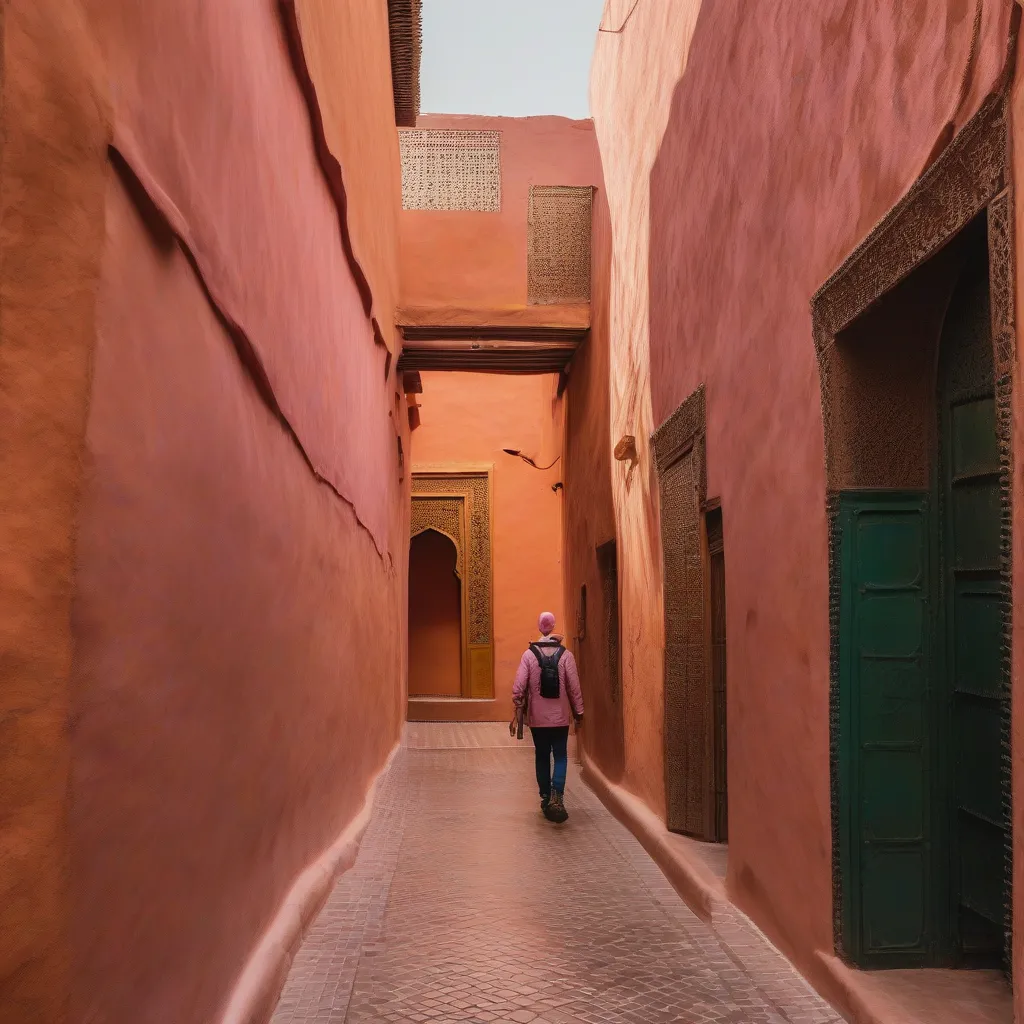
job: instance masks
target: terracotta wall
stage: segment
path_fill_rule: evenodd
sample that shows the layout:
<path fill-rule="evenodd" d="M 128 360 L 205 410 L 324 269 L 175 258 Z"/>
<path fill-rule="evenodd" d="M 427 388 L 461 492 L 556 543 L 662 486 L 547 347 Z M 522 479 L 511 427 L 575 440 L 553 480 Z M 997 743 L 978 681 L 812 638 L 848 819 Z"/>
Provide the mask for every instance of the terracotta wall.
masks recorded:
<path fill-rule="evenodd" d="M 815 952 L 832 953 L 828 743 L 827 580 L 822 419 L 809 313 L 810 296 L 922 171 L 934 149 L 976 111 L 1003 67 L 1010 3 L 982 4 L 976 48 L 971 49 L 973 4 L 918 2 L 893 9 L 853 2 L 808 18 L 806 4 L 772 0 L 742 7 L 716 0 L 690 2 L 607 0 L 592 67 L 591 104 L 602 160 L 611 236 L 607 327 L 603 327 L 596 283 L 592 338 L 577 360 L 567 396 L 566 531 L 567 602 L 586 578 L 593 539 L 580 531 L 587 503 L 602 509 L 600 466 L 609 465 L 619 559 L 624 724 L 623 783 L 659 813 L 664 813 L 661 560 L 657 481 L 647 438 L 701 382 L 708 386 L 708 495 L 722 498 L 728 576 L 730 891 L 768 933 L 813 973 Z M 634 474 L 607 453 L 625 433 L 636 436 L 640 459 Z M 614 755 L 593 747 L 599 766 L 615 773 Z M 591 438 L 607 422 L 608 440 Z M 607 347 L 607 371 L 597 365 Z"/>
<path fill-rule="evenodd" d="M 18 372 L 20 405 L 4 405 L 8 510 L 0 521 L 23 538 L 3 592 L 32 614 L 3 615 L 5 660 L 23 674 L 23 714 L 4 720 L 0 785 L 6 807 L 9 769 L 20 820 L 3 822 L 1 875 L 0 1020 L 210 1021 L 218 1019 L 243 968 L 296 876 L 346 828 L 399 735 L 404 703 L 408 475 L 399 468 L 399 440 L 408 454 L 408 431 L 384 337 L 371 321 L 391 322 L 396 283 L 397 159 L 390 94 L 386 4 L 158 2 L 17 3 L 5 4 L 3 364 Z M 355 174 L 349 196 L 342 191 L 356 151 L 377 169 Z"/>
<path fill-rule="evenodd" d="M 418 121 L 418 128 L 501 131 L 502 211 L 498 212 L 402 210 L 400 223 L 401 304 L 408 307 L 497 307 L 527 303 L 527 273 L 526 256 L 529 185 L 594 185 L 600 176 L 593 122 L 552 116 L 518 118 L 442 115 L 422 115 Z"/>
<path fill-rule="evenodd" d="M 707 387 L 708 494 L 722 500 L 728 577 L 730 890 L 743 908 L 806 969 L 814 969 L 813 953 L 833 950 L 828 753 L 828 592 L 822 419 L 809 309 L 811 295 L 920 174 L 939 141 L 970 118 L 993 85 L 1004 61 L 1011 4 L 983 4 L 977 48 L 970 54 L 974 6 L 958 0 L 887 5 L 853 3 L 809 16 L 807 5 L 790 0 L 763 0 L 744 6 L 704 0 L 650 182 L 650 372 L 653 424 L 661 423 L 701 382 Z"/>
<path fill-rule="evenodd" d="M 591 329 L 589 337 L 574 358 L 565 399 L 564 479 L 565 489 L 563 529 L 565 606 L 574 628 L 568 633 L 586 686 L 587 714 L 582 739 L 586 752 L 608 778 L 619 782 L 624 772 L 623 711 L 621 689 L 621 663 L 630 659 L 619 642 L 620 684 L 615 692 L 605 645 L 606 608 L 596 548 L 617 538 L 612 489 L 612 459 L 609 427 L 610 417 L 609 368 L 610 347 L 609 296 L 612 238 L 606 190 L 602 187 L 595 192 L 592 247 Z M 581 610 L 583 586 L 587 591 L 584 637 L 580 639 L 576 628 Z"/>
<path fill-rule="evenodd" d="M 68 1008 L 70 956 L 67 941 L 69 838 L 67 822 L 69 762 L 67 721 L 72 697 L 71 670 L 74 647 L 70 618 L 75 552 L 76 508 L 80 491 L 104 209 L 104 162 L 110 122 L 107 92 L 79 5 L 67 0 L 29 0 L 0 6 L 2 113 L 0 185 L 0 482 L 0 753 L 0 1023 L 63 1022 Z"/>
<path fill-rule="evenodd" d="M 304 55 L 322 115 L 324 142 L 338 163 L 348 201 L 346 220 L 354 252 L 374 297 L 372 314 L 390 350 L 395 353 L 394 314 L 398 291 L 398 223 L 401 181 L 394 117 L 391 67 L 381 44 L 389 38 L 387 0 L 293 0 Z M 386 195 L 394 196 L 394 202 L 381 202 Z"/>
<path fill-rule="evenodd" d="M 624 727 L 624 784 L 660 813 L 664 808 L 662 736 L 662 663 L 663 631 L 660 571 L 661 562 L 656 480 L 648 440 L 654 425 L 650 403 L 650 374 L 648 344 L 648 296 L 649 176 L 665 128 L 673 87 L 683 71 L 700 0 L 647 0 L 639 5 L 623 0 L 607 0 L 592 64 L 590 101 L 600 151 L 610 229 L 610 275 L 607 304 L 608 371 L 585 384 L 576 373 L 569 405 L 604 401 L 595 391 L 608 388 L 610 416 L 604 420 L 610 449 L 627 433 L 636 436 L 640 461 L 631 474 L 627 464 L 608 461 L 618 540 L 620 596 L 620 629 L 623 647 L 622 692 Z"/>
<path fill-rule="evenodd" d="M 432 372 L 423 374 L 421 425 L 412 435 L 413 469 L 439 467 L 456 472 L 461 467 L 492 466 L 492 538 L 495 701 L 483 709 L 486 719 L 508 721 L 511 716 L 511 688 L 517 665 L 528 643 L 537 636 L 537 616 L 546 609 L 556 614 L 559 629 L 569 630 L 562 614 L 562 492 L 552 492 L 552 485 L 561 479 L 561 462 L 543 473 L 502 452 L 505 447 L 517 448 L 533 456 L 542 467 L 561 453 L 561 437 L 552 437 L 551 423 L 556 413 L 555 379 L 549 375 L 525 376 Z"/>

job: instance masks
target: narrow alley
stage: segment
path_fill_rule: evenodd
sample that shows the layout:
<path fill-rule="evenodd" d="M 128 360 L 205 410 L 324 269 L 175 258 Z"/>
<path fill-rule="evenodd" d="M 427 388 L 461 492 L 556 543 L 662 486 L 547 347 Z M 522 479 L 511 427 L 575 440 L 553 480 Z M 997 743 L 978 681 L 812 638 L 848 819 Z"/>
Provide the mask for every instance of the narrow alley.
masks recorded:
<path fill-rule="evenodd" d="M 463 1021 L 475 1024 L 656 1024 L 673 1021 L 703 1024 L 838 1024 L 841 1020 L 741 914 L 727 915 L 710 926 L 693 915 L 630 833 L 615 820 L 572 769 L 566 795 L 571 817 L 565 827 L 554 830 L 539 813 L 532 783 L 532 746 L 511 741 L 502 725 L 409 724 L 405 743 L 378 785 L 374 812 L 354 868 L 340 878 L 295 959 L 272 1024 Z"/>
<path fill-rule="evenodd" d="M 1024 364 L 1015 337 L 1024 319 L 1024 0 L 3 0 L 0 16 L 0 1024 L 1024 1024 L 1024 544 Z"/>

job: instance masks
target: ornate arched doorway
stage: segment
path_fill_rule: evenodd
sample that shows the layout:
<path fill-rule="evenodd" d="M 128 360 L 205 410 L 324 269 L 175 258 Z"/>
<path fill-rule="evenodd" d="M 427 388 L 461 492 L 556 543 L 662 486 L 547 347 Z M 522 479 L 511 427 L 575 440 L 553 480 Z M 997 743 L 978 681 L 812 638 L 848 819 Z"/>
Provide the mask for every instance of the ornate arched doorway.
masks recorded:
<path fill-rule="evenodd" d="M 434 529 L 427 529 L 412 538 L 410 546 L 409 571 L 409 696 L 414 697 L 458 697 L 462 695 L 462 586 L 458 571 L 458 551 L 453 539 Z"/>
<path fill-rule="evenodd" d="M 460 585 L 460 688 L 417 692 L 416 687 L 426 685 L 413 663 L 416 657 L 410 620 L 410 699 L 441 696 L 478 700 L 493 700 L 493 663 L 491 573 L 490 484 L 488 471 L 468 471 L 456 473 L 422 471 L 413 474 L 411 504 L 410 557 L 417 551 L 417 539 L 429 532 L 448 539 L 455 553 L 454 572 Z M 410 619 L 414 611 L 412 603 L 413 587 L 420 584 L 413 578 L 413 565 L 410 561 Z M 425 585 L 423 599 L 428 600 L 430 589 Z M 431 571 L 437 580 L 437 565 Z"/>

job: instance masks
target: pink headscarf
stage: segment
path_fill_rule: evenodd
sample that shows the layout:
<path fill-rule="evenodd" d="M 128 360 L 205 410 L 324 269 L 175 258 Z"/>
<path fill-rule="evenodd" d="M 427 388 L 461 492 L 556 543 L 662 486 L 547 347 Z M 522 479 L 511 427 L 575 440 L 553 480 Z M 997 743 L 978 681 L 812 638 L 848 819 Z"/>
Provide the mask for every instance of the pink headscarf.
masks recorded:
<path fill-rule="evenodd" d="M 541 634 L 545 636 L 549 635 L 554 629 L 556 621 L 555 616 L 549 612 L 544 612 L 540 615 L 538 624 Z"/>

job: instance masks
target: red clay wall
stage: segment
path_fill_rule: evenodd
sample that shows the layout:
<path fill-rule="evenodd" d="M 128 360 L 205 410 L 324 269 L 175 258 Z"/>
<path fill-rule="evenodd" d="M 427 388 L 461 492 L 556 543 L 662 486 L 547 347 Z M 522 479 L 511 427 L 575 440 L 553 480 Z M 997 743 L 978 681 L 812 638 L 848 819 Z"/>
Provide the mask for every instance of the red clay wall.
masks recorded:
<path fill-rule="evenodd" d="M 958 108 L 956 98 L 971 44 L 973 7 L 962 0 L 885 5 L 849 3 L 821 15 L 795 0 L 760 0 L 752 6 L 705 0 L 651 180 L 651 386 L 654 422 L 659 425 L 700 382 L 707 386 L 708 494 L 721 497 L 728 571 L 730 890 L 761 926 L 807 968 L 812 951 L 832 951 L 832 915 L 828 751 L 828 592 L 822 421 L 809 309 L 813 292 L 920 174 L 947 121 L 958 127 L 975 111 L 999 74 L 1006 46 L 1010 4 L 984 4 L 976 61 L 969 66 L 967 100 Z"/>
<path fill-rule="evenodd" d="M 595 185 L 601 177 L 593 124 L 590 120 L 575 121 L 555 116 L 519 118 L 443 115 L 421 115 L 418 128 L 501 131 L 502 200 L 500 213 L 403 210 L 400 219 L 401 302 L 403 306 L 497 307 L 527 303 L 527 217 L 530 185 Z"/>
<path fill-rule="evenodd" d="M 324 137 L 329 150 L 339 162 L 348 200 L 347 223 L 353 249 L 373 293 L 373 315 L 391 351 L 395 353 L 394 314 L 398 291 L 398 218 L 400 209 L 401 179 L 395 124 L 390 60 L 385 60 L 384 44 L 389 38 L 387 0 L 294 0 L 303 50 L 323 118 Z"/>
<path fill-rule="evenodd" d="M 550 376 L 518 376 L 433 372 L 423 374 L 421 425 L 413 434 L 413 469 L 442 468 L 447 471 L 492 465 L 492 546 L 495 702 L 487 707 L 487 719 L 508 721 L 511 716 L 511 688 L 517 665 L 528 643 L 537 636 L 537 618 L 541 611 L 550 610 L 558 617 L 558 629 L 572 632 L 562 615 L 561 492 L 552 492 L 552 484 L 562 479 L 560 462 L 544 473 L 501 451 L 506 447 L 518 448 L 545 466 L 561 453 L 561 438 L 551 438 L 551 424 L 556 411 L 555 380 Z"/>
<path fill-rule="evenodd" d="M 565 607 L 573 625 L 579 620 L 582 586 L 587 590 L 585 637 L 581 640 L 567 628 L 586 688 L 587 712 L 582 741 L 587 752 L 607 778 L 618 782 L 624 773 L 623 712 L 621 682 L 615 694 L 607 663 L 604 628 L 607 614 L 596 552 L 598 545 L 617 539 L 611 482 L 610 399 L 609 387 L 610 357 L 609 295 L 611 251 L 611 228 L 605 188 L 596 190 L 593 209 L 591 327 L 589 338 L 574 357 L 565 402 L 564 478 L 565 484 L 564 517 Z M 620 661 L 624 646 L 619 642 Z"/>
<path fill-rule="evenodd" d="M 606 429 L 612 447 L 626 434 L 635 436 L 639 458 L 635 467 L 608 459 L 618 541 L 622 658 L 623 784 L 657 812 L 664 812 L 664 783 L 662 674 L 663 624 L 657 482 L 647 441 L 654 426 L 650 404 L 648 240 L 650 223 L 649 176 L 667 121 L 673 87 L 683 71 L 700 0 L 607 0 L 591 68 L 590 100 L 600 152 L 610 228 L 610 248 L 607 311 L 608 368 L 605 380 L 593 384 L 608 393 L 609 419 Z M 581 375 L 577 374 L 570 403 L 583 400 Z"/>
<path fill-rule="evenodd" d="M 457 553 L 454 543 L 447 537 L 429 529 L 412 539 L 409 560 L 409 678 L 408 691 L 410 696 L 461 696 L 462 634 L 462 584 L 456 573 Z"/>
<path fill-rule="evenodd" d="M 3 687 L 25 712 L 6 719 L 0 752 L 0 796 L 17 814 L 4 822 L 0 861 L 0 1020 L 216 1021 L 245 963 L 297 875 L 331 843 L 361 807 L 369 785 L 397 738 L 402 717 L 408 479 L 398 468 L 399 437 L 408 453 L 408 429 L 370 315 L 392 320 L 398 159 L 390 97 L 386 5 L 326 5 L 300 0 L 297 31 L 290 4 L 86 1 L 82 6 L 21 1 L 4 5 L 3 377 L 18 401 L 4 408 L 5 509 L 0 521 L 19 560 L 5 575 L 4 656 L 20 685 Z M 328 157 L 352 157 L 363 129 L 379 187 L 365 173 L 349 198 L 354 230 L 339 215 L 340 183 Z M 322 42 L 341 66 L 347 54 L 373 75 L 338 73 L 315 47 Z M 103 96 L 114 96 L 112 155 Z"/>

